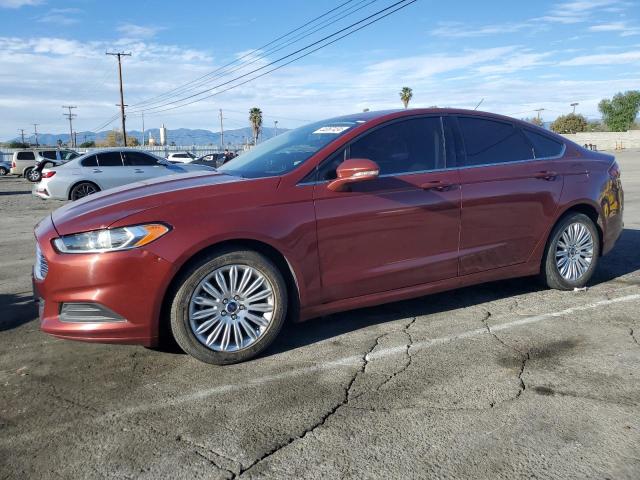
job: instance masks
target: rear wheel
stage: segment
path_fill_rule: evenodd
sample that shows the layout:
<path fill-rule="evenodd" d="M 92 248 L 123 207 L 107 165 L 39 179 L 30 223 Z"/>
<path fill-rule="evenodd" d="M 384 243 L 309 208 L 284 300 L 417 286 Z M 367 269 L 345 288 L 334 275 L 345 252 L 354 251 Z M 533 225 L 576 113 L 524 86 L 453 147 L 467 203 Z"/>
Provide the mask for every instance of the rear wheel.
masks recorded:
<path fill-rule="evenodd" d="M 542 274 L 545 282 L 551 289 L 569 290 L 585 286 L 594 273 L 600 253 L 600 241 L 597 228 L 593 221 L 587 216 L 577 212 L 571 213 L 560 220 L 553 230 L 546 248 Z"/>
<path fill-rule="evenodd" d="M 36 168 L 32 168 L 25 172 L 25 177 L 31 182 L 36 183 L 40 181 L 42 177 L 41 171 L 40 171 Z"/>
<path fill-rule="evenodd" d="M 71 190 L 69 196 L 70 200 L 77 200 L 86 196 L 99 192 L 100 188 L 96 185 L 90 182 L 82 182 L 75 185 Z"/>
<path fill-rule="evenodd" d="M 254 251 L 246 250 L 233 250 L 206 257 L 191 266 L 179 279 L 171 301 L 170 318 L 171 330 L 176 341 L 183 350 L 197 359 L 207 363 L 220 365 L 240 362 L 252 358 L 269 346 L 281 330 L 287 313 L 287 293 L 284 280 L 278 268 L 266 257 Z"/>
<path fill-rule="evenodd" d="M 7 168 L 3 167 L 0 166 L 0 176 L 4 176 L 8 175 L 9 171 Z"/>

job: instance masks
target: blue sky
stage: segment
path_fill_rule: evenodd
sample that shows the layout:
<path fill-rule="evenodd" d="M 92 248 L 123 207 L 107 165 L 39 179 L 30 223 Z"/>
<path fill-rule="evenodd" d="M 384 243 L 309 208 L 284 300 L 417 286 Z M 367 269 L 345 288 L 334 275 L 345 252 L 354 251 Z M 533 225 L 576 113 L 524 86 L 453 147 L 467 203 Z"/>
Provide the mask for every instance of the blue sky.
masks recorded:
<path fill-rule="evenodd" d="M 278 71 L 208 99 L 168 111 L 150 108 L 161 104 L 135 105 L 213 71 L 347 0 L 307 2 L 289 0 L 216 2 L 204 1 L 170 1 L 136 2 L 85 0 L 0 0 L 0 110 L 0 139 L 13 138 L 20 127 L 31 133 L 36 122 L 40 131 L 56 133 L 68 130 L 61 105 L 77 105 L 76 130 L 96 129 L 117 113 L 118 93 L 116 60 L 103 54 L 107 50 L 122 50 L 134 54 L 124 60 L 125 100 L 131 107 L 127 127 L 141 129 L 141 111 L 146 107 L 145 122 L 147 128 L 158 126 L 219 129 L 218 110 L 224 110 L 225 129 L 246 126 L 248 109 L 255 106 L 262 108 L 267 126 L 277 119 L 280 127 L 295 127 L 307 121 L 363 110 L 401 107 L 398 92 L 403 85 L 414 88 L 412 106 L 473 107 L 484 97 L 481 109 L 520 117 L 533 116 L 535 108 L 546 108 L 541 114 L 546 121 L 571 110 L 570 103 L 580 102 L 577 111 L 591 118 L 598 117 L 597 102 L 623 90 L 640 88 L 640 5 L 637 0 L 581 0 L 525 2 L 503 1 L 442 1 L 420 0 L 375 24 Z M 264 49 L 250 54 L 232 75 L 166 100 L 181 103 L 180 98 L 209 88 L 236 75 L 246 73 L 395 2 L 391 0 L 353 0 L 335 13 L 363 7 L 343 20 L 273 54 Z"/>

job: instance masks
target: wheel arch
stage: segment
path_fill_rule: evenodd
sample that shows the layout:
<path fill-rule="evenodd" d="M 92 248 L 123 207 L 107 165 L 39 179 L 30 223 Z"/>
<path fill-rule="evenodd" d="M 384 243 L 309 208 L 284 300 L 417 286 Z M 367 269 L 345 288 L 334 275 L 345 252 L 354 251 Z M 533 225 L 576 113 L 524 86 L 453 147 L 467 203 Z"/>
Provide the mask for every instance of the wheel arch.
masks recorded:
<path fill-rule="evenodd" d="M 253 250 L 263 255 L 273 262 L 283 276 L 287 290 L 289 303 L 287 317 L 287 321 L 295 320 L 300 308 L 300 292 L 298 278 L 292 265 L 283 253 L 272 245 L 264 241 L 247 238 L 225 240 L 209 245 L 196 252 L 183 262 L 173 275 L 163 294 L 161 306 L 157 320 L 157 327 L 159 343 L 163 343 L 172 337 L 168 320 L 168 315 L 171 307 L 170 300 L 177 287 L 181 274 L 197 261 L 209 255 L 228 250 Z"/>
<path fill-rule="evenodd" d="M 599 257 L 602 255 L 604 240 L 604 230 L 602 222 L 602 216 L 598 208 L 590 202 L 584 201 L 586 202 L 578 202 L 566 207 L 558 216 L 547 236 L 547 244 L 551 234 L 556 225 L 565 217 L 569 214 L 574 212 L 581 213 L 589 217 L 594 223 L 598 232 L 600 247 Z"/>

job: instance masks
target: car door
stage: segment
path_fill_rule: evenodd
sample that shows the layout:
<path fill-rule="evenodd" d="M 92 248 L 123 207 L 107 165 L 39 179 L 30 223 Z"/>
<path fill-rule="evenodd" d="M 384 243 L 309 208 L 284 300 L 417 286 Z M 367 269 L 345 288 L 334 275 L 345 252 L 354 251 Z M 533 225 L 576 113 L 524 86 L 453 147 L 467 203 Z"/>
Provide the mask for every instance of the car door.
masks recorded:
<path fill-rule="evenodd" d="M 110 151 L 97 153 L 97 167 L 93 168 L 92 173 L 98 181 L 101 188 L 106 189 L 133 182 L 135 181 L 135 175 L 133 171 L 133 167 L 124 167 L 122 157 L 120 151 Z"/>
<path fill-rule="evenodd" d="M 167 174 L 167 170 L 166 166 L 158 163 L 158 159 L 143 152 L 135 151 L 127 151 L 122 153 L 124 164 L 125 167 L 130 168 L 133 173 L 133 181 L 135 181 L 153 178 Z"/>
<path fill-rule="evenodd" d="M 457 169 L 447 169 L 442 119 L 436 116 L 405 119 L 387 124 L 368 132 L 328 158 L 318 169 L 314 194 L 321 277 L 325 301 L 329 301 L 396 289 L 451 278 L 457 276 L 460 205 L 460 194 Z M 352 185 L 348 191 L 334 192 L 327 188 L 328 181 L 335 178 L 337 166 L 346 158 L 369 158 L 380 166 L 380 178 Z"/>
<path fill-rule="evenodd" d="M 510 122 L 487 117 L 459 116 L 457 121 L 465 152 L 461 160 L 460 177 L 462 200 L 460 248 L 460 276 L 526 262 L 536 246 L 543 238 L 556 211 L 563 184 L 563 177 L 557 174 L 553 158 L 537 158 L 532 144 L 519 127 Z"/>

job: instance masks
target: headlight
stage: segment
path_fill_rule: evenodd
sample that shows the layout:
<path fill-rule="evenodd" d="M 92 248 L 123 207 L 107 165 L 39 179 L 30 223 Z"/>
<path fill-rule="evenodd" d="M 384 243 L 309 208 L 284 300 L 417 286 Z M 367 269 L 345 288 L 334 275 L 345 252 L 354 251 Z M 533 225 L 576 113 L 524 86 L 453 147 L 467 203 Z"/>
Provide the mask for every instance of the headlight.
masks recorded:
<path fill-rule="evenodd" d="M 63 253 L 96 253 L 126 250 L 146 245 L 167 233 L 171 229 L 167 226 L 162 224 L 146 224 L 110 229 L 105 229 L 92 231 L 59 237 L 54 240 L 54 244 L 59 251 Z"/>

